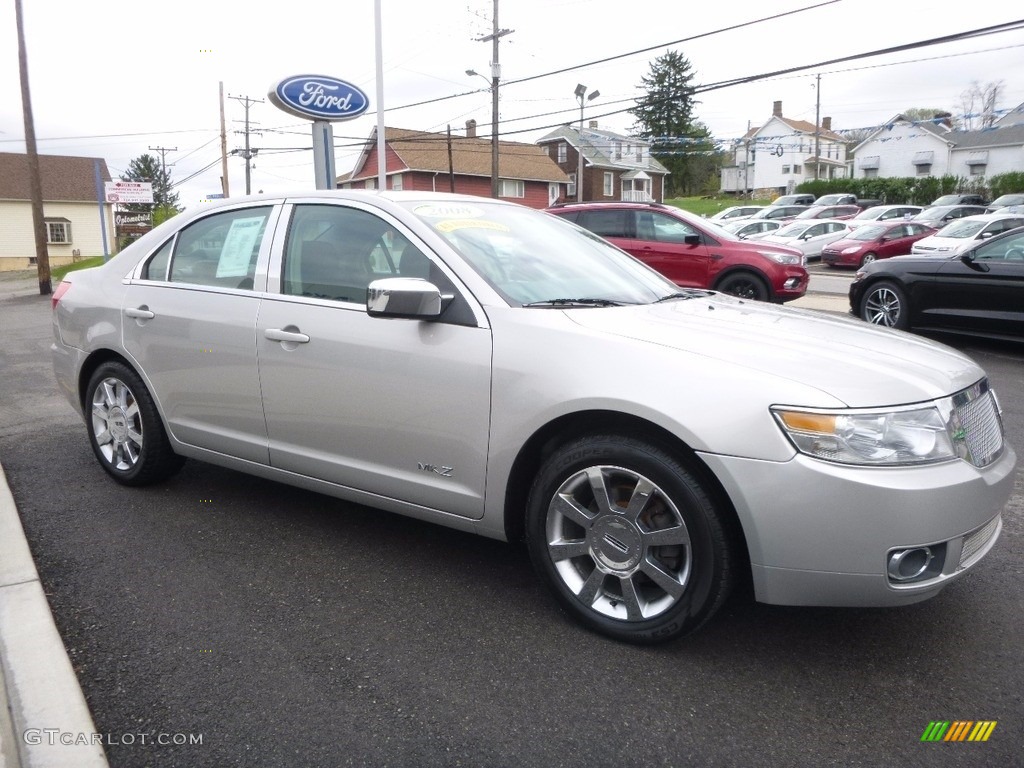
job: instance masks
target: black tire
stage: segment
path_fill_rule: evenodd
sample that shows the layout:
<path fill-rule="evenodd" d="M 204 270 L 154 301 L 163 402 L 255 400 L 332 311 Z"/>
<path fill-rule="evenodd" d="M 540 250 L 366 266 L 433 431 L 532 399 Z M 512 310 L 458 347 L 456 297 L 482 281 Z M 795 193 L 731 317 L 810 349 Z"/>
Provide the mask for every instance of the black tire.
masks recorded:
<path fill-rule="evenodd" d="M 880 281 L 868 287 L 861 301 L 859 312 L 860 317 L 867 322 L 878 325 L 908 331 L 910 310 L 905 292 L 900 286 L 893 282 L 887 281 Z"/>
<path fill-rule="evenodd" d="M 761 301 L 768 301 L 770 294 L 769 287 L 763 279 L 754 273 L 745 271 L 731 273 L 723 278 L 716 287 L 718 291 L 745 299 Z"/>
<path fill-rule="evenodd" d="M 877 260 L 877 256 L 874 252 L 869 252 L 864 255 L 861 260 L 860 266 L 862 267 L 868 264 L 872 263 Z"/>
<path fill-rule="evenodd" d="M 720 511 L 697 475 L 674 455 L 656 445 L 614 434 L 586 436 L 561 446 L 545 461 L 531 488 L 527 506 L 527 543 L 535 568 L 566 611 L 589 628 L 614 639 L 643 645 L 664 642 L 692 633 L 708 621 L 727 599 L 735 580 L 736 565 L 734 545 Z"/>
<path fill-rule="evenodd" d="M 86 388 L 84 402 L 86 423 L 91 446 L 102 467 L 119 483 L 129 486 L 141 486 L 161 481 L 175 474 L 182 466 L 184 459 L 173 452 L 153 399 L 139 376 L 123 363 L 112 361 L 100 365 L 92 375 Z"/>

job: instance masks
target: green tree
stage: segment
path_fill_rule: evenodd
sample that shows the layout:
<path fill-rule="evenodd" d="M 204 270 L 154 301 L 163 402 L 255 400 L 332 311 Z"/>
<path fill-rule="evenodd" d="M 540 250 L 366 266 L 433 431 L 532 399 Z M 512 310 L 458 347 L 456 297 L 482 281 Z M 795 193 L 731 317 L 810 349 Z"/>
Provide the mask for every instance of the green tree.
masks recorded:
<path fill-rule="evenodd" d="M 702 192 L 708 187 L 708 180 L 714 177 L 716 190 L 721 157 L 715 150 L 714 143 L 708 128 L 694 119 L 695 106 L 692 65 L 686 57 L 675 51 L 669 51 L 651 62 L 649 73 L 642 77 L 640 87 L 645 93 L 630 112 L 636 119 L 635 132 L 652 143 L 651 154 L 669 170 L 666 198 Z"/>

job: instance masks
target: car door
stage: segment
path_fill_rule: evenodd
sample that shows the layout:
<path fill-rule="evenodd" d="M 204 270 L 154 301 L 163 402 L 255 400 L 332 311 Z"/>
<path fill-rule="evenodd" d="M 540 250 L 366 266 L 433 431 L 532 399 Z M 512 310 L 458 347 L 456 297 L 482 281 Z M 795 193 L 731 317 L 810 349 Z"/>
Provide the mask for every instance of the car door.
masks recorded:
<path fill-rule="evenodd" d="M 915 227 L 908 224 L 893 226 L 883 236 L 876 249 L 878 257 L 883 258 L 909 254 L 914 240 Z"/>
<path fill-rule="evenodd" d="M 482 515 L 490 417 L 491 335 L 449 273 L 403 225 L 357 203 L 307 203 L 285 207 L 289 227 L 275 240 L 268 293 L 260 309 L 255 335 L 272 467 L 372 494 L 476 519 Z M 371 317 L 366 311 L 366 289 L 371 280 L 389 276 L 428 279 L 454 300 L 439 321 Z"/>
<path fill-rule="evenodd" d="M 630 252 L 678 285 L 686 287 L 709 287 L 713 262 L 720 261 L 726 256 L 717 243 L 683 220 L 656 211 L 634 210 L 636 235 L 634 248 Z"/>
<path fill-rule="evenodd" d="M 193 222 L 165 243 L 135 272 L 123 296 L 122 327 L 125 349 L 136 362 L 160 407 L 172 436 L 186 444 L 264 464 L 268 461 L 267 436 L 263 413 L 254 335 L 269 255 L 269 243 L 281 207 L 265 203 L 216 211 Z"/>
<path fill-rule="evenodd" d="M 946 261 L 938 272 L 935 281 L 927 287 L 927 295 L 914 298 L 921 305 L 918 313 L 923 323 L 968 332 L 1011 335 L 1024 337 L 1024 232 L 985 243 L 968 252 L 969 264 L 957 257 Z"/>

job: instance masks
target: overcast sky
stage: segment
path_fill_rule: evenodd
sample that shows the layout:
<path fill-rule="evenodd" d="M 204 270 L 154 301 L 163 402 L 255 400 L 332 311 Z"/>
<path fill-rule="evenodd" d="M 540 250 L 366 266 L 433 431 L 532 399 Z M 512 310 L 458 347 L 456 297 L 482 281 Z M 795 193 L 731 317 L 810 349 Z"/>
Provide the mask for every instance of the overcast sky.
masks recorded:
<path fill-rule="evenodd" d="M 250 118 L 263 132 L 250 140 L 260 150 L 252 174 L 252 190 L 271 192 L 314 187 L 309 123 L 287 115 L 265 100 L 270 85 L 289 75 L 310 73 L 330 75 L 358 85 L 371 97 L 371 108 L 365 116 L 335 125 L 337 169 L 348 171 L 375 124 L 374 0 L 288 0 L 267 13 L 257 4 L 227 0 L 181 0 L 171 3 L 123 0 L 71 3 L 66 0 L 22 0 L 35 126 L 40 153 L 103 157 L 115 179 L 133 158 L 155 147 L 177 148 L 165 154 L 185 207 L 220 189 L 218 83 L 223 82 L 226 95 L 263 100 L 251 107 Z M 500 43 L 502 137 L 532 142 L 559 123 L 578 122 L 577 82 L 601 94 L 586 106 L 585 119 L 626 134 L 634 124 L 627 110 L 653 60 L 670 48 L 683 54 L 691 63 L 699 86 L 880 50 L 1018 20 L 1024 13 L 1002 0 L 956 10 L 930 0 L 838 0 L 834 2 L 737 0 L 727 3 L 634 3 L 606 0 L 500 0 L 499 27 L 511 30 Z M 815 76 L 821 74 L 821 112 L 839 130 L 874 126 L 906 108 L 925 107 L 961 112 L 961 95 L 973 83 L 1004 82 L 999 108 L 1011 109 L 1024 101 L 1024 32 L 1016 31 L 827 66 L 700 94 L 696 113 L 718 139 L 732 139 L 769 118 L 774 100 L 782 100 L 784 116 L 814 122 L 816 103 Z M 487 81 L 464 74 L 470 68 L 490 77 L 491 43 L 478 40 L 492 31 L 493 0 L 382 0 L 385 123 L 389 126 L 460 134 L 471 117 L 488 136 L 492 105 Z M 0 151 L 24 152 L 14 2 L 0 4 L 0 94 Z M 242 102 L 226 97 L 229 150 L 242 146 Z M 244 193 L 244 161 L 229 159 L 231 196 Z M 730 31 L 727 27 L 807 9 Z"/>

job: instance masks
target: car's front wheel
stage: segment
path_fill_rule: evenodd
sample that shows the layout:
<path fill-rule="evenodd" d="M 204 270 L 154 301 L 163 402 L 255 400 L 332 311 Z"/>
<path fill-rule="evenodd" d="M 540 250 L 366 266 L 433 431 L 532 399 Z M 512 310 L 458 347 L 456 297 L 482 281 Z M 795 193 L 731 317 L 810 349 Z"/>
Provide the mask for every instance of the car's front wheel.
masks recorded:
<path fill-rule="evenodd" d="M 735 554 L 722 514 L 702 481 L 672 453 L 646 442 L 610 434 L 585 437 L 563 445 L 547 459 L 531 488 L 527 511 L 528 546 L 535 566 L 564 608 L 589 628 L 616 639 L 636 643 L 662 642 L 693 632 L 708 620 L 726 600 L 734 580 Z"/>
<path fill-rule="evenodd" d="M 867 322 L 883 326 L 904 330 L 909 329 L 909 308 L 905 293 L 901 287 L 894 283 L 886 281 L 881 281 L 869 287 L 861 302 L 860 317 Z"/>
<path fill-rule="evenodd" d="M 768 300 L 770 293 L 766 282 L 758 276 L 749 272 L 734 272 L 721 280 L 716 287 L 718 291 L 746 299 L 762 301 Z"/>
<path fill-rule="evenodd" d="M 873 262 L 877 260 L 877 255 L 872 252 L 864 254 L 861 260 L 860 266 L 864 266 Z"/>
<path fill-rule="evenodd" d="M 100 365 L 90 378 L 85 395 L 86 417 L 91 446 L 101 465 L 116 480 L 124 485 L 139 486 L 160 481 L 178 472 L 184 460 L 173 452 L 151 395 L 139 376 L 123 363 L 112 361 Z"/>

